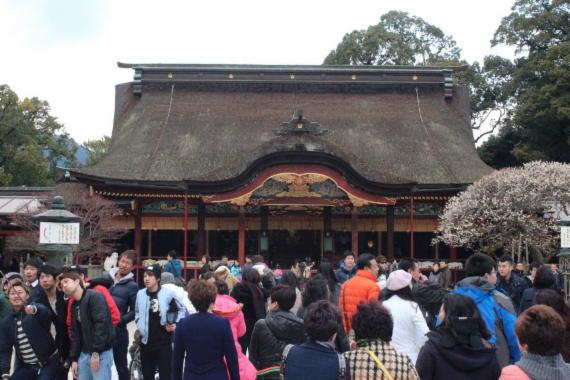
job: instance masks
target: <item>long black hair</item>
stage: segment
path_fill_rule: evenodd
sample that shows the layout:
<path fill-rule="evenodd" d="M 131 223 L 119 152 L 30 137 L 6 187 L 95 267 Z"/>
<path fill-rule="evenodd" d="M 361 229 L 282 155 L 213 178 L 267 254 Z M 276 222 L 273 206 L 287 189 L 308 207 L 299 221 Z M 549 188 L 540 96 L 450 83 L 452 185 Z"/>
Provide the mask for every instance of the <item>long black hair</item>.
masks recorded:
<path fill-rule="evenodd" d="M 323 259 L 318 267 L 318 273 L 322 275 L 327 282 L 328 287 L 331 294 L 334 293 L 337 282 L 336 275 L 335 275 L 333 266 L 331 262 L 325 259 Z"/>
<path fill-rule="evenodd" d="M 302 303 L 303 307 L 307 308 L 311 304 L 317 301 L 322 300 L 329 300 L 330 291 L 326 280 L 321 274 L 317 274 L 309 279 L 307 283 L 304 291 L 302 297 Z"/>
<path fill-rule="evenodd" d="M 469 297 L 463 295 L 453 294 L 449 294 L 444 300 L 442 306 L 445 316 L 440 329 L 449 333 L 459 342 L 468 345 L 473 345 L 480 344 L 480 337 L 487 340 L 490 338 L 490 334 L 475 302 Z M 470 337 L 475 337 L 474 341 Z"/>
<path fill-rule="evenodd" d="M 290 286 L 295 289 L 297 289 L 299 280 L 297 276 L 290 270 L 285 270 L 287 271 L 284 271 L 282 276 L 279 282 L 281 284 L 285 284 Z"/>
<path fill-rule="evenodd" d="M 404 288 L 394 291 L 387 289 L 385 289 L 385 300 L 389 299 L 393 296 L 398 296 L 402 299 L 408 301 L 415 302 L 417 303 L 413 295 L 412 290 L 409 286 L 405 286 Z"/>

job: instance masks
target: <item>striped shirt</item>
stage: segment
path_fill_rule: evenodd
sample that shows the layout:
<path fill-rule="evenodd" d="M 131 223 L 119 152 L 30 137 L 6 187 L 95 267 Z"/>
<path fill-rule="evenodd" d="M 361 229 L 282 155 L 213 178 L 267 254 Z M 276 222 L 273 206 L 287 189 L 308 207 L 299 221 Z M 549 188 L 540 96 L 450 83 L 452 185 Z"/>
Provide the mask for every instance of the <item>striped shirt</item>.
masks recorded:
<path fill-rule="evenodd" d="M 21 360 L 26 364 L 31 365 L 35 365 L 39 362 L 37 357 L 31 346 L 27 336 L 22 327 L 22 323 L 20 319 L 17 319 L 16 323 L 17 325 L 17 340 L 18 350 L 20 354 Z"/>

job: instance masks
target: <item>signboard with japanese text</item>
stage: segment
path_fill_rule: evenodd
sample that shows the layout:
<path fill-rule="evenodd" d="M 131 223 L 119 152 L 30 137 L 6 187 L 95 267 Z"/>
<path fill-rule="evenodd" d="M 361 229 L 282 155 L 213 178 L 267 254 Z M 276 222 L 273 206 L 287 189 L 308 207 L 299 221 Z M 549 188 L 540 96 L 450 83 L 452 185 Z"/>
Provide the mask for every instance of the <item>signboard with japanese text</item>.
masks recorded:
<path fill-rule="evenodd" d="M 40 222 L 40 233 L 39 244 L 79 244 L 80 231 L 80 227 L 79 223 L 62 223 L 44 222 Z"/>
<path fill-rule="evenodd" d="M 568 226 L 562 226 L 561 229 L 561 248 L 570 248 L 570 227 Z"/>

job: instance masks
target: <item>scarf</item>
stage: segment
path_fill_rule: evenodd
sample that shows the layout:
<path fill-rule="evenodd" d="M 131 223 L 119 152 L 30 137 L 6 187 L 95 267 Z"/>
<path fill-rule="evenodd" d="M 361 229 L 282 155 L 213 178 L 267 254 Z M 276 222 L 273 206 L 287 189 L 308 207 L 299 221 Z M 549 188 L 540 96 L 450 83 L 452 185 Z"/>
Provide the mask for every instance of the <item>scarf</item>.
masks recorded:
<path fill-rule="evenodd" d="M 529 353 L 523 355 L 520 361 L 515 364 L 522 369 L 526 374 L 534 380 L 566 380 L 570 378 L 570 366 L 563 361 L 561 354 L 553 356 L 545 356 Z"/>

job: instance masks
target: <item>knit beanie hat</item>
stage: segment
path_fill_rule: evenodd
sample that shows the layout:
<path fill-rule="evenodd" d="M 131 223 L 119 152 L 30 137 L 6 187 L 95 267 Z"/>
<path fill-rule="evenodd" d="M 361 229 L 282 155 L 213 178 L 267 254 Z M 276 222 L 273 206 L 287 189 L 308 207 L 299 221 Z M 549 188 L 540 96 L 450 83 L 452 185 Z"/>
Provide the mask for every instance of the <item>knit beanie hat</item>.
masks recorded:
<path fill-rule="evenodd" d="M 161 281 L 160 281 L 162 285 L 169 284 L 174 284 L 175 280 L 174 275 L 171 273 L 167 272 L 163 272 L 160 277 L 161 279 Z"/>
<path fill-rule="evenodd" d="M 393 291 L 397 291 L 406 287 L 410 285 L 412 280 L 412 276 L 407 271 L 401 270 L 396 270 L 390 274 L 387 280 L 387 289 Z"/>
<path fill-rule="evenodd" d="M 162 268 L 161 268 L 160 264 L 155 264 L 145 267 L 145 273 L 149 272 L 156 277 L 156 279 L 160 281 L 161 279 Z"/>
<path fill-rule="evenodd" d="M 55 278 L 61 273 L 61 271 L 55 267 L 49 264 L 45 264 L 41 266 L 39 271 L 38 278 L 43 272 L 43 274 L 50 275 Z"/>

